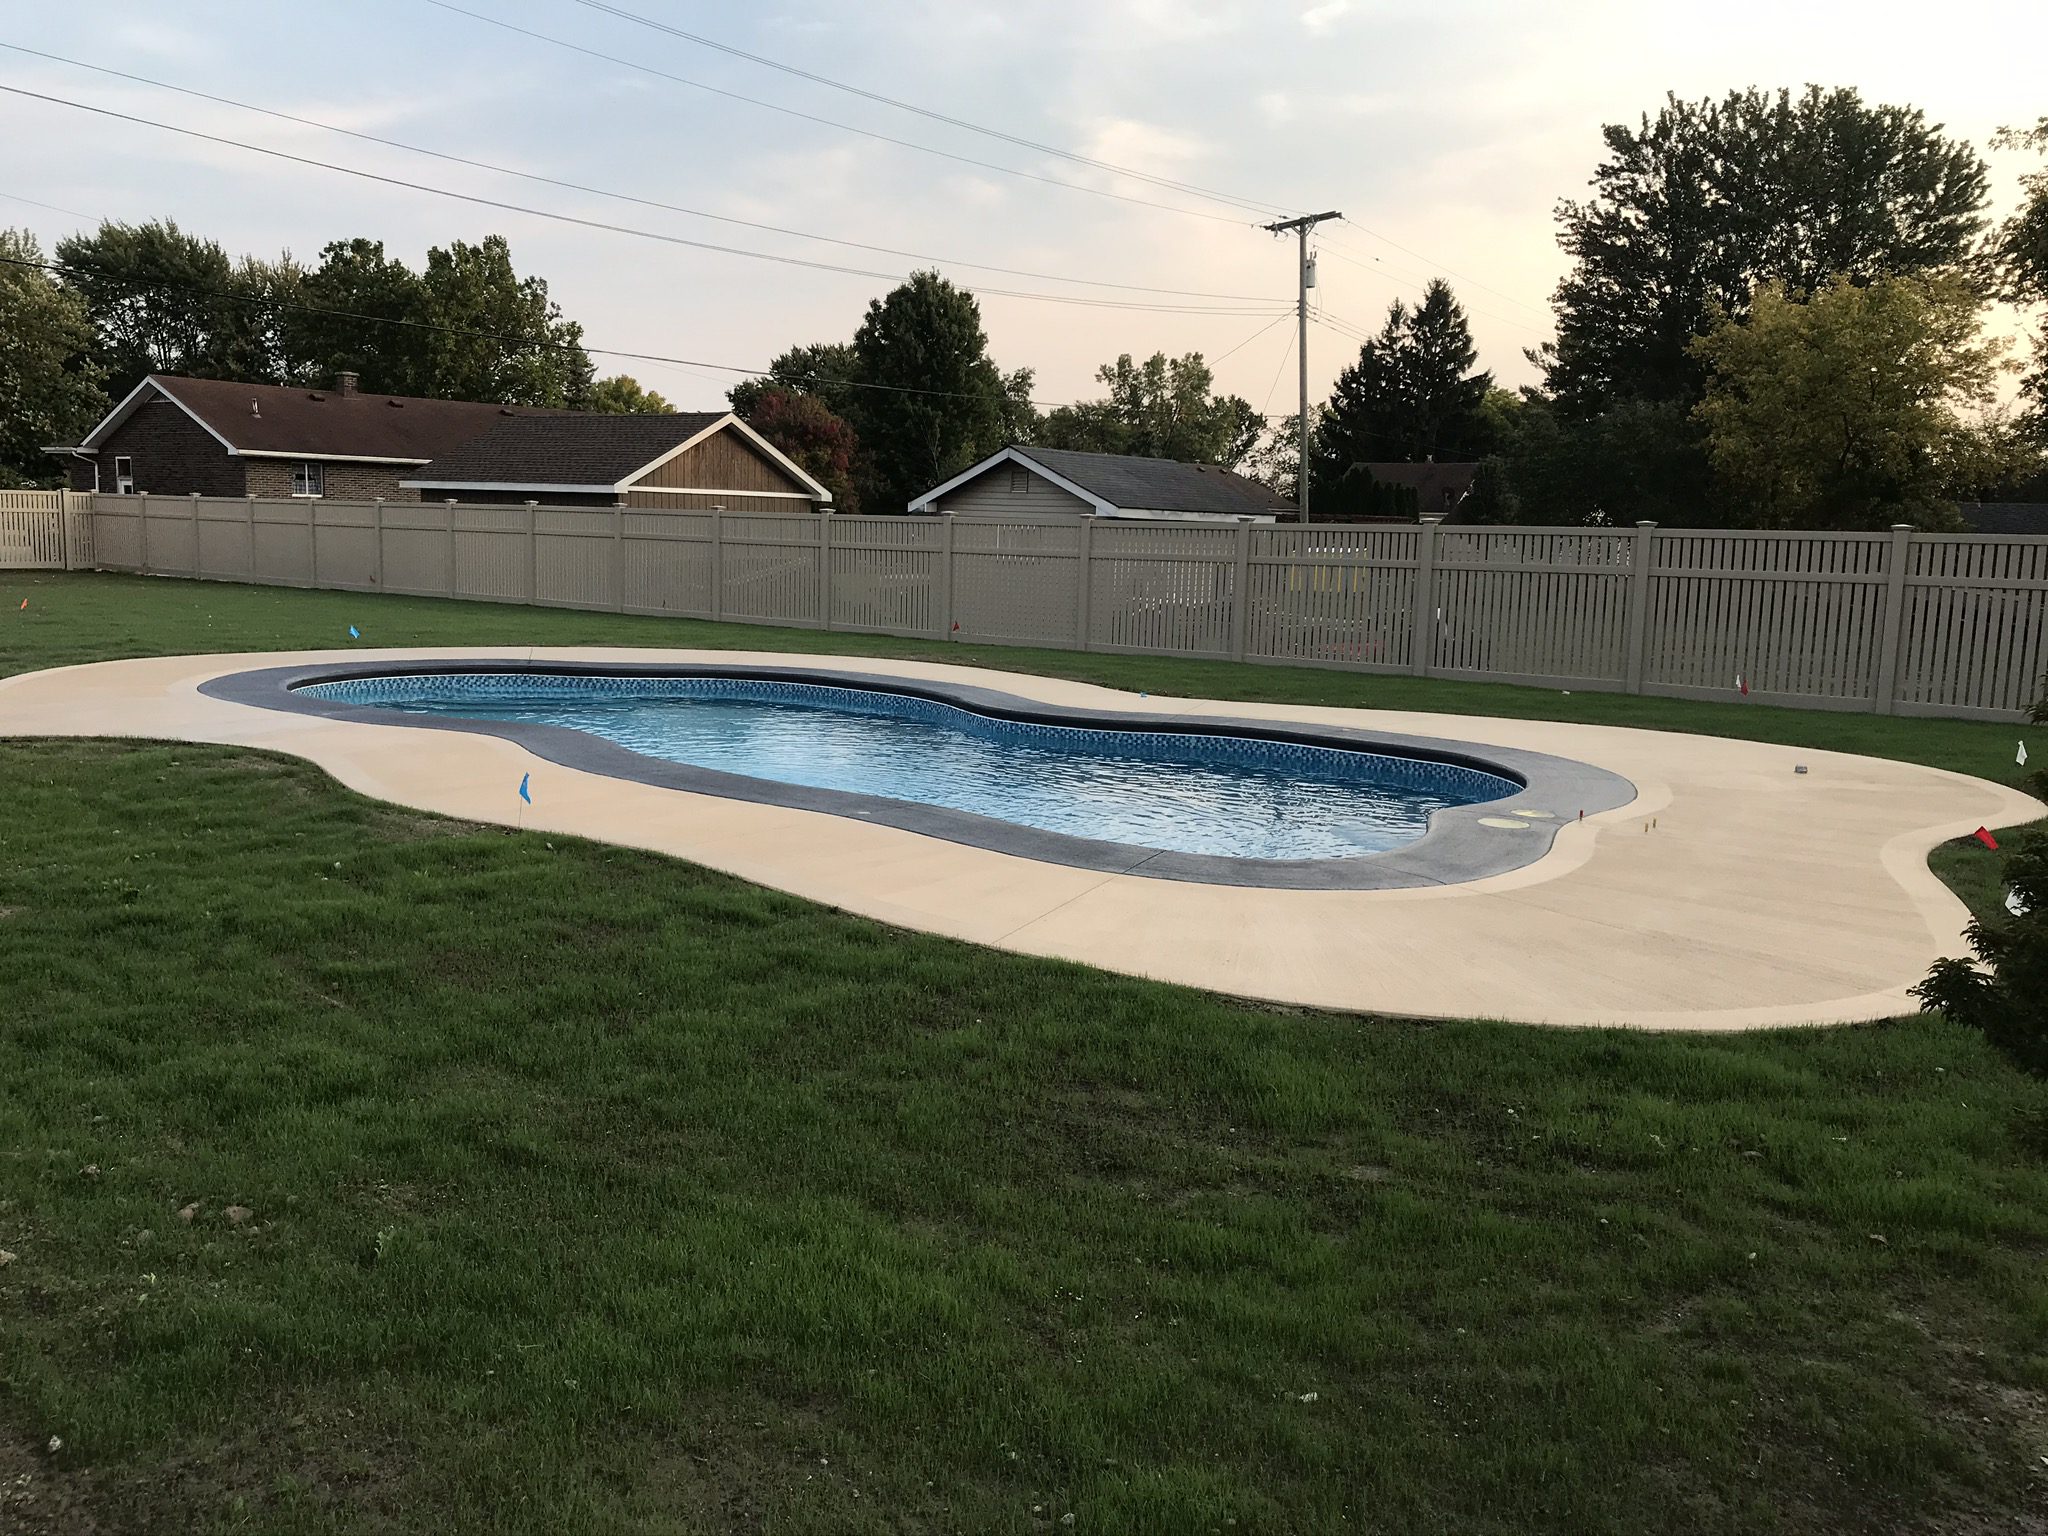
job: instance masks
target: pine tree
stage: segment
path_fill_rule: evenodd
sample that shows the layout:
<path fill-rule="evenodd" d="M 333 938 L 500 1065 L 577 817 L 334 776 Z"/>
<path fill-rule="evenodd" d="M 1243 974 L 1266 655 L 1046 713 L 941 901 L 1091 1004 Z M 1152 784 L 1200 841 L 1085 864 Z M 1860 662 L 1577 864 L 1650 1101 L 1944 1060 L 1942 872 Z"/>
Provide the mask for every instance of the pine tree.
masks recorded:
<path fill-rule="evenodd" d="M 1447 284 L 1439 280 L 1431 282 L 1420 305 L 1413 309 L 1396 300 L 1379 334 L 1361 348 L 1359 360 L 1340 374 L 1314 437 L 1318 476 L 1332 481 L 1357 462 L 1470 461 L 1490 447 L 1491 429 L 1484 405 L 1493 380 L 1489 372 L 1472 373 L 1477 356 L 1465 314 Z"/>

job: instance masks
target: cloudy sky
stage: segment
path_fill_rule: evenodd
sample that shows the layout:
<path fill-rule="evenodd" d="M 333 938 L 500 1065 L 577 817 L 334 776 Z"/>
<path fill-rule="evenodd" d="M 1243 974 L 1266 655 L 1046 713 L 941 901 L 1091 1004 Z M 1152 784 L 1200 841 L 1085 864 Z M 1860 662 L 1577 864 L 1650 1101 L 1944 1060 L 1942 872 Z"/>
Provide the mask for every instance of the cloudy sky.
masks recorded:
<path fill-rule="evenodd" d="M 2048 14 L 2037 0 L 1957 0 L 1944 6 L 1787 0 L 1644 4 L 1641 0 L 1010 0 L 766 0 L 749 6 L 605 0 L 700 40 L 645 27 L 578 0 L 423 1 L 91 0 L 64 7 L 0 6 L 0 41 L 593 190 L 572 190 L 365 142 L 16 52 L 0 51 L 0 83 L 457 193 L 642 232 L 606 230 L 373 181 L 18 96 L 0 95 L 0 218 L 53 240 L 96 219 L 170 216 L 234 250 L 314 258 L 327 240 L 369 235 L 417 265 L 429 245 L 501 232 L 597 347 L 757 368 L 789 344 L 846 338 L 893 275 L 932 264 L 979 291 L 996 360 L 1037 370 L 1036 396 L 1050 403 L 1090 394 L 1093 368 L 1120 352 L 1203 350 L 1227 387 L 1276 412 L 1293 405 L 1293 248 L 1258 229 L 1261 208 L 1344 212 L 1320 242 L 1320 300 L 1330 319 L 1310 331 L 1311 380 L 1320 393 L 1392 301 L 1445 274 L 1470 310 L 1483 361 L 1509 385 L 1531 379 L 1520 350 L 1547 336 L 1547 296 L 1562 270 L 1550 211 L 1582 189 L 1599 153 L 1599 125 L 1652 110 L 1667 90 L 1695 97 L 1746 85 L 1853 84 L 1871 100 L 1911 103 L 1983 149 L 1995 128 L 2048 114 L 2038 63 L 2048 49 Z M 719 404 L 733 374 L 599 357 L 600 371 L 629 371 L 685 408 Z M 2023 160 L 1991 156 L 1998 209 L 2013 206 Z M 850 273 L 701 250 L 680 239 L 860 270 Z M 866 249 L 696 217 L 679 208 L 882 248 Z M 721 44 L 857 90 L 782 71 L 710 45 Z M 893 97 L 1007 139 L 857 94 Z M 1185 193 L 1104 165 L 1220 194 Z"/>

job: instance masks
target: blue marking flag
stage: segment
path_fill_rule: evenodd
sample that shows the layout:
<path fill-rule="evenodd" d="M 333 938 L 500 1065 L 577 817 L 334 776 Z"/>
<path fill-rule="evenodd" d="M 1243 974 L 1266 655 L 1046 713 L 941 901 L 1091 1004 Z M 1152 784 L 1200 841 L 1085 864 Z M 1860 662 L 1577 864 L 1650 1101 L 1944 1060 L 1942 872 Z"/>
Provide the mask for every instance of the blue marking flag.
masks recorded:
<path fill-rule="evenodd" d="M 354 625 L 350 625 L 348 629 L 348 634 L 351 639 L 360 639 L 360 632 Z"/>
<path fill-rule="evenodd" d="M 532 804 L 532 798 L 529 786 L 530 774 L 523 774 L 518 790 L 519 797 L 528 804 Z"/>

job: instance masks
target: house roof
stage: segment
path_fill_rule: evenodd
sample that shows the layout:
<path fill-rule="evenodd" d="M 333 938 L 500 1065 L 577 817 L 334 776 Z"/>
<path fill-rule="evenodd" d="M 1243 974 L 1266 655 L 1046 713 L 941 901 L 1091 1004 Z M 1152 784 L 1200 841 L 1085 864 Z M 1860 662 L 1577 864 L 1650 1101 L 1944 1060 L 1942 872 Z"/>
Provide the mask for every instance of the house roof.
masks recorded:
<path fill-rule="evenodd" d="M 2001 503 L 1961 503 L 1959 509 L 1964 526 L 1974 533 L 1999 535 L 2012 534 L 2048 534 L 2048 503 L 2005 502 Z"/>
<path fill-rule="evenodd" d="M 419 464 L 448 451 L 508 417 L 560 414 L 524 407 L 241 383 L 151 374 L 103 419 L 79 446 L 89 451 L 144 404 L 160 395 L 191 415 L 232 454 L 349 459 Z"/>
<path fill-rule="evenodd" d="M 728 411 L 688 413 L 630 414 L 573 413 L 520 415 L 497 420 L 486 430 L 400 483 L 425 489 L 518 489 L 587 492 L 623 492 L 634 481 L 716 431 L 733 431 L 819 501 L 830 501 L 831 492 Z"/>
<path fill-rule="evenodd" d="M 1268 517 L 1293 511 L 1295 505 L 1264 484 L 1218 466 L 1185 463 L 1167 459 L 1014 445 L 1003 450 L 917 498 L 912 508 L 924 506 L 1004 460 L 1032 466 L 1103 513 L 1123 511 L 1240 517 Z"/>
<path fill-rule="evenodd" d="M 1439 462 L 1428 460 L 1417 462 L 1368 462 L 1365 466 L 1377 483 L 1408 486 L 1415 490 L 1420 511 L 1429 512 L 1455 507 L 1469 492 L 1479 466 L 1476 462 Z"/>
<path fill-rule="evenodd" d="M 502 418 L 460 446 L 430 462 L 414 479 L 422 486 L 540 486 L 610 490 L 700 436 L 724 419 L 725 413 L 700 413 L 534 416 Z"/>

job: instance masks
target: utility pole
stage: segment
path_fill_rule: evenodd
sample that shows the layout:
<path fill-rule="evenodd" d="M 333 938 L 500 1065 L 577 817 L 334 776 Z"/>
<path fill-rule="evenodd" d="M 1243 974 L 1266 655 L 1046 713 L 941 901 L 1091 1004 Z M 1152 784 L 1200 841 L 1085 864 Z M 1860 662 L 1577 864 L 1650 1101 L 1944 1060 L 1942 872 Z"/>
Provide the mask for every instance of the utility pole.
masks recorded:
<path fill-rule="evenodd" d="M 1309 426 L 1308 365 L 1306 352 L 1308 292 L 1312 270 L 1307 243 L 1309 233 L 1318 223 L 1343 217 L 1340 212 L 1331 211 L 1273 223 L 1263 227 L 1274 233 L 1297 232 L 1299 239 L 1298 332 L 1297 345 L 1300 390 L 1298 431 L 1299 437 L 1298 502 L 1300 521 L 1307 521 L 1309 513 Z"/>

